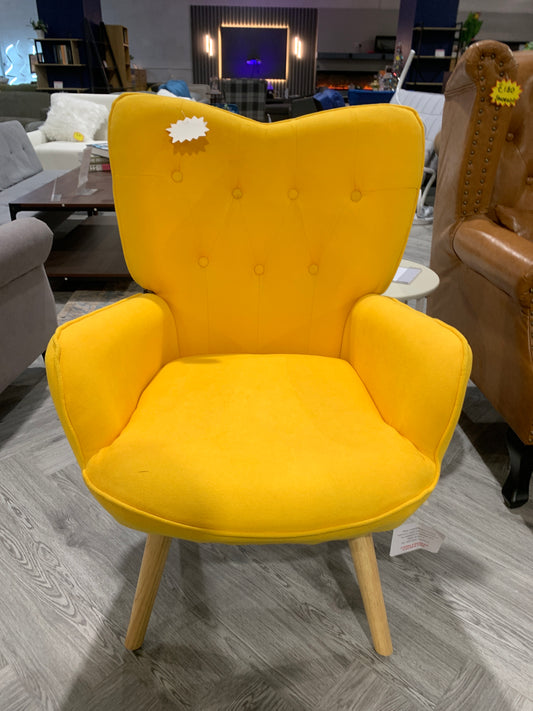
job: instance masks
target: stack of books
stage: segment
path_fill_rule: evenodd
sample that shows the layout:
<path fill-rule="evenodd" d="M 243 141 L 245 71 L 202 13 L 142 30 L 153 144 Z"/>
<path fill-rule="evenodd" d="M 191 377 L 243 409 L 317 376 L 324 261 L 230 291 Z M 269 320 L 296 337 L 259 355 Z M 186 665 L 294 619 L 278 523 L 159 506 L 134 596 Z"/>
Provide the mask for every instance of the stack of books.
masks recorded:
<path fill-rule="evenodd" d="M 89 167 L 89 172 L 104 171 L 110 171 L 109 154 L 108 145 L 107 141 L 101 141 L 99 142 L 89 143 L 92 147 L 91 161 Z"/>

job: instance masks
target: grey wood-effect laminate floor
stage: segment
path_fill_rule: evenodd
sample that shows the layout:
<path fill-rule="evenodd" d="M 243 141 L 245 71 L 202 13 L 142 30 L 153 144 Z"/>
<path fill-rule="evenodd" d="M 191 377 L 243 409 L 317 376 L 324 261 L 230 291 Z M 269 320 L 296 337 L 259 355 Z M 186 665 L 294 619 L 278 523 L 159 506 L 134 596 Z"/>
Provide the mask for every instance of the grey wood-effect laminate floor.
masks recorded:
<path fill-rule="evenodd" d="M 121 527 L 103 511 L 85 487 L 50 400 L 42 362 L 36 361 L 0 397 L 0 711 L 83 711 L 123 709 L 145 711 L 173 709 L 294 711 L 350 709 L 360 711 L 531 711 L 533 707 L 532 503 L 510 512 L 504 505 L 499 491 L 506 474 L 505 424 L 473 385 L 468 388 L 464 410 L 444 462 L 441 482 L 414 518 L 435 527 L 447 536 L 438 555 L 421 550 L 391 559 L 389 555 L 391 532 L 374 536 L 395 651 L 386 659 L 374 654 L 347 546 L 342 542 L 313 546 L 230 547 L 173 541 L 144 646 L 137 654 L 126 651 L 123 642 L 143 548 L 144 535 Z M 109 289 L 56 293 L 60 318 L 65 320 L 123 295 L 123 286 Z M 414 227 L 405 256 L 429 264 L 431 227 Z"/>

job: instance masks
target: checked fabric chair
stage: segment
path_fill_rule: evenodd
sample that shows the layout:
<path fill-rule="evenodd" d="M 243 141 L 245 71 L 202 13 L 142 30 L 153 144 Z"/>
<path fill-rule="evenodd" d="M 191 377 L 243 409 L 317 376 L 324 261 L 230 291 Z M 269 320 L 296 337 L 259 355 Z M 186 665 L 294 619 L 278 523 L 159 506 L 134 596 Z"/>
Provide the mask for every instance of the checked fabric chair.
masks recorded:
<path fill-rule="evenodd" d="M 148 291 L 64 324 L 57 331 L 47 351 L 48 382 L 61 420 L 91 493 L 122 524 L 148 534 L 125 646 L 133 650 L 142 644 L 171 539 L 238 544 L 312 543 L 348 539 L 375 648 L 383 656 L 393 652 L 371 534 L 399 526 L 429 495 L 437 482 L 442 458 L 458 418 L 470 369 L 470 348 L 457 331 L 381 294 L 388 287 L 402 256 L 417 200 L 424 156 L 423 130 L 414 110 L 383 105 L 333 110 L 266 125 L 214 107 L 158 96 L 122 94 L 111 112 L 109 134 L 116 207 L 125 256 L 133 278 Z M 196 139 L 173 143 L 166 128 L 181 121 L 183 130 L 199 112 L 209 131 Z"/>

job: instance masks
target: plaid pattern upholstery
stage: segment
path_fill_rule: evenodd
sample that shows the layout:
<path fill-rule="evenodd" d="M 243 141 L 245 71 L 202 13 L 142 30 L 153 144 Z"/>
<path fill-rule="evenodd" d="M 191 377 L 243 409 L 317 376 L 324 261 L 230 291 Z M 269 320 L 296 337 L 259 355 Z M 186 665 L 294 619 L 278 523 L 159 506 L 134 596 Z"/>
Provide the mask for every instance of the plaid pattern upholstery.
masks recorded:
<path fill-rule="evenodd" d="M 240 114 L 259 121 L 265 122 L 265 109 L 267 85 L 265 80 L 259 79 L 223 79 L 221 83 L 222 94 L 226 103 L 237 104 Z"/>

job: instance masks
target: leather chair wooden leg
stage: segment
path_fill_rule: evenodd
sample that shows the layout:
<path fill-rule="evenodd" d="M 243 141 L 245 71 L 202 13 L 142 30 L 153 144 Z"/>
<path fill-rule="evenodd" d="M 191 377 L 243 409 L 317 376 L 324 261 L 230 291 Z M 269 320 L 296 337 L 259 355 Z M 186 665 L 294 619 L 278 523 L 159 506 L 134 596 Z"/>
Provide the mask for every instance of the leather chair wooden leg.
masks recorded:
<path fill-rule="evenodd" d="M 369 534 L 360 538 L 349 540 L 349 544 L 369 626 L 375 650 L 379 654 L 385 656 L 391 655 L 393 650 L 376 559 L 372 535 Z"/>
<path fill-rule="evenodd" d="M 172 538 L 149 533 L 146 542 L 130 619 L 125 641 L 126 648 L 130 650 L 136 650 L 142 645 L 160 582 Z"/>

